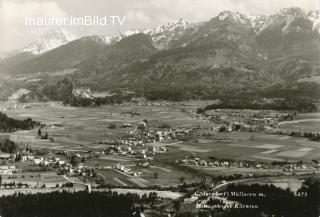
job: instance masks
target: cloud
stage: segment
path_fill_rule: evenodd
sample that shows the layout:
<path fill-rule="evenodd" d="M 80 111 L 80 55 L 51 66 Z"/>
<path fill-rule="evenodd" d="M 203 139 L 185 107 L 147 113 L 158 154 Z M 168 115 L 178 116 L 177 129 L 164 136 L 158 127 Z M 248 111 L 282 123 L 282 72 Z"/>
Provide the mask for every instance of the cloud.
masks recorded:
<path fill-rule="evenodd" d="M 238 11 L 246 13 L 247 11 L 243 3 L 239 2 L 233 2 L 230 0 L 189 0 L 177 0 L 173 1 L 167 0 L 151 0 L 151 4 L 157 9 L 165 12 L 168 18 L 182 18 L 193 21 L 202 21 L 207 20 L 215 16 L 220 12 L 226 10 Z"/>
<path fill-rule="evenodd" d="M 260 1 L 252 0 L 246 0 L 244 4 L 247 9 L 250 13 L 259 14 L 273 13 L 283 8 L 295 7 L 299 7 L 303 9 L 310 10 L 319 10 L 319 4 L 319 0 L 280 0 L 282 1 L 276 0 L 258 0 Z M 233 0 L 231 1 L 235 2 L 238 0 Z"/>
<path fill-rule="evenodd" d="M 134 11 L 141 13 L 143 12 L 145 20 L 148 20 L 154 24 L 158 25 L 182 18 L 191 21 L 205 21 L 210 19 L 215 16 L 222 11 L 227 10 L 237 11 L 245 13 L 249 12 L 248 11 L 246 5 L 243 1 L 223 0 L 138 0 L 134 2 L 127 6 L 130 12 Z"/>
<path fill-rule="evenodd" d="M 166 20 L 176 20 L 180 18 L 192 21 L 205 21 L 211 19 L 222 11 L 226 10 L 242 12 L 243 13 L 257 14 L 274 13 L 282 8 L 291 7 L 300 7 L 306 9 L 314 9 L 319 8 L 318 0 L 278 0 L 138 0 L 128 6 L 132 9 L 142 11 L 153 22 L 160 22 Z"/>
<path fill-rule="evenodd" d="M 4 50 L 20 48 L 21 47 L 38 36 L 40 31 L 41 27 L 29 27 L 25 26 L 25 17 L 62 17 L 66 15 L 66 12 L 60 8 L 56 2 L 44 2 L 26 1 L 21 3 L 15 2 L 11 2 L 6 0 L 1 3 L 0 8 L 0 49 Z"/>
<path fill-rule="evenodd" d="M 126 17 L 129 21 L 136 22 L 149 23 L 150 21 L 149 17 L 144 14 L 143 12 L 138 10 L 138 11 L 131 10 L 127 12 Z"/>

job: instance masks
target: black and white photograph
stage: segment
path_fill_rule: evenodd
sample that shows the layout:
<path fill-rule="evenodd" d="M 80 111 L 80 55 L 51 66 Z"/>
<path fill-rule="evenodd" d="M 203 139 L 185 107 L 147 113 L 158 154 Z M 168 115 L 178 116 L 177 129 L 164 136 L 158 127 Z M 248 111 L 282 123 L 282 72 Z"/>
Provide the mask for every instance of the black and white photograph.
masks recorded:
<path fill-rule="evenodd" d="M 0 217 L 320 217 L 320 0 L 0 0 Z"/>

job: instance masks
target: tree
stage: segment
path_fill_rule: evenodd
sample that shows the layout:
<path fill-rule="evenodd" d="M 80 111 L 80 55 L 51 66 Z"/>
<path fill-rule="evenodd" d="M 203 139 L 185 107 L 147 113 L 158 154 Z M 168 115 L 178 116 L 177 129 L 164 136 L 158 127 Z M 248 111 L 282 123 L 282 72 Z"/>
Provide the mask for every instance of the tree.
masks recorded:
<path fill-rule="evenodd" d="M 116 128 L 116 124 L 114 123 L 110 123 L 108 127 L 110 129 L 115 129 Z"/>
<path fill-rule="evenodd" d="M 4 142 L 0 142 L 0 151 L 7 153 L 12 153 L 16 152 L 17 148 L 18 148 L 16 144 L 12 141 L 8 139 L 7 138 Z"/>
<path fill-rule="evenodd" d="M 20 162 L 22 158 L 20 153 L 18 153 L 15 158 L 15 162 Z"/>
<path fill-rule="evenodd" d="M 156 202 L 157 197 L 157 193 L 155 192 L 151 192 L 150 191 L 149 196 L 148 198 L 151 203 L 151 207 L 153 207 L 155 200 Z"/>
<path fill-rule="evenodd" d="M 143 122 L 139 122 L 137 128 L 138 129 L 142 131 L 144 131 L 145 130 L 147 126 L 146 122 L 142 121 Z"/>
<path fill-rule="evenodd" d="M 80 160 L 78 156 L 74 155 L 72 155 L 71 158 L 70 162 L 73 166 L 77 166 L 80 162 Z"/>
<path fill-rule="evenodd" d="M 48 133 L 46 132 L 44 137 L 42 138 L 46 140 L 48 139 Z"/>
<path fill-rule="evenodd" d="M 2 176 L 0 174 L 0 188 L 2 185 Z"/>
<path fill-rule="evenodd" d="M 40 128 L 38 130 L 38 136 L 42 137 L 40 136 L 42 136 L 42 132 Z"/>
<path fill-rule="evenodd" d="M 173 206 L 177 213 L 178 212 L 179 212 L 181 206 L 181 202 L 180 199 L 175 200 L 173 202 Z"/>
<path fill-rule="evenodd" d="M 185 179 L 182 175 L 179 179 L 182 184 L 185 180 Z"/>
<path fill-rule="evenodd" d="M 72 81 L 69 80 L 65 78 L 65 79 L 58 81 L 56 87 L 57 95 L 60 99 L 61 100 L 66 103 L 70 103 L 70 99 L 72 95 L 72 93 L 74 86 L 72 82 Z"/>
<path fill-rule="evenodd" d="M 158 173 L 156 172 L 154 172 L 154 178 L 157 179 L 158 177 Z"/>

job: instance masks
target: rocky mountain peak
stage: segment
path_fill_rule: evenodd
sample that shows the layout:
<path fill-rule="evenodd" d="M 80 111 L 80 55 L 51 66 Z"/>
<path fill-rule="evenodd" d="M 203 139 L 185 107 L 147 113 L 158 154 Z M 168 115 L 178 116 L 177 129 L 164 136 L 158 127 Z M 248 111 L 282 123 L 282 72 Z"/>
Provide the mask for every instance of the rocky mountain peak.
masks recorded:
<path fill-rule="evenodd" d="M 239 22 L 244 24 L 248 22 L 248 19 L 246 15 L 245 17 L 245 15 L 238 12 L 230 11 L 224 11 L 220 13 L 219 13 L 217 17 L 220 21 L 226 20 L 227 19 L 233 21 Z"/>

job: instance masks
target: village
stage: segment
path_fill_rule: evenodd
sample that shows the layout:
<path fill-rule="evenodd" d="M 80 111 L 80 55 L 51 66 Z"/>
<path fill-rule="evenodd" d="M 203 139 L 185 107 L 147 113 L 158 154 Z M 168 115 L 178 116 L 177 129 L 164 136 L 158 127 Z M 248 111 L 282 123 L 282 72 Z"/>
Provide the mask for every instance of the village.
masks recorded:
<path fill-rule="evenodd" d="M 83 187 L 89 184 L 94 188 L 98 188 L 102 186 L 127 188 L 149 188 L 153 186 L 178 190 L 181 184 L 198 186 L 202 181 L 253 178 L 264 176 L 276 176 L 300 173 L 311 173 L 319 171 L 320 166 L 319 161 L 311 161 L 314 157 L 303 160 L 297 160 L 288 153 L 284 152 L 282 158 L 275 157 L 274 153 L 280 153 L 283 141 L 291 141 L 291 136 L 277 134 L 282 122 L 294 119 L 296 114 L 291 112 L 239 110 L 218 109 L 203 112 L 199 111 L 199 106 L 189 105 L 184 102 L 180 104 L 175 104 L 164 101 L 157 102 L 137 101 L 132 101 L 123 106 L 108 106 L 106 110 L 94 108 L 92 113 L 87 113 L 85 109 L 66 107 L 61 104 L 53 103 L 10 106 L 6 107 L 8 113 L 20 112 L 27 113 L 34 113 L 33 109 L 43 111 L 42 114 L 48 114 L 49 124 L 42 124 L 37 128 L 29 132 L 37 145 L 25 142 L 17 136 L 19 148 L 15 153 L 1 153 L 0 158 L 1 162 L 0 171 L 2 178 L 2 188 L 23 188 L 27 186 L 40 189 L 63 188 L 81 183 Z M 92 142 L 82 146 L 60 145 L 61 138 L 75 137 L 81 133 L 78 129 L 67 134 L 69 123 L 86 123 L 90 129 L 92 119 L 100 133 L 98 137 L 92 136 Z M 249 153 L 254 157 L 246 157 L 247 153 L 246 149 L 251 149 L 255 151 L 256 155 Z M 270 134 L 276 134 L 271 141 L 265 139 Z M 51 109 L 54 111 L 55 120 L 52 125 Z M 308 154 L 309 148 L 304 148 L 300 154 Z M 103 111 L 105 119 L 101 119 L 100 115 Z M 154 116 L 155 109 L 159 114 Z"/>
<path fill-rule="evenodd" d="M 180 160 L 176 160 L 176 163 L 181 165 L 190 166 L 196 168 L 206 168 L 210 167 L 215 168 L 231 168 L 235 169 L 244 168 L 252 168 L 261 170 L 265 170 L 266 174 L 270 169 L 280 169 L 279 172 L 289 172 L 315 170 L 320 168 L 320 163 L 316 162 L 304 163 L 301 161 L 292 161 L 272 162 L 266 163 L 268 162 L 262 162 L 249 160 L 245 161 L 237 161 L 228 159 L 224 159 L 212 161 L 208 161 L 204 160 L 199 157 L 191 156 L 184 156 L 184 158 Z M 248 172 L 247 176 L 254 176 L 254 174 Z M 236 173 L 239 174 L 241 173 Z"/>
<path fill-rule="evenodd" d="M 100 149 L 90 149 L 83 153 L 64 151 L 45 152 L 42 150 L 33 149 L 26 145 L 25 149 L 14 154 L 1 154 L 0 159 L 8 165 L 0 166 L 0 175 L 9 175 L 23 173 L 22 169 L 15 165 L 16 163 L 23 164 L 25 169 L 30 165 L 37 166 L 40 171 L 55 171 L 59 176 L 78 177 L 86 178 L 93 180 L 97 177 L 98 170 L 112 169 L 126 176 L 138 177 L 142 175 L 143 171 L 138 168 L 145 168 L 150 166 L 157 155 L 165 155 L 171 151 L 166 147 L 172 143 L 183 142 L 189 142 L 198 143 L 201 136 L 206 135 L 197 132 L 198 128 L 158 129 L 147 129 L 147 121 L 138 122 L 136 129 L 128 131 L 127 135 L 121 138 L 106 139 L 98 143 Z M 203 159 L 194 155 L 186 155 L 181 159 L 172 159 L 175 164 L 190 167 L 201 170 L 204 168 L 231 168 L 235 171 L 240 168 L 249 168 L 262 171 L 265 170 L 265 174 L 274 169 L 278 171 L 278 175 L 287 172 L 295 172 L 312 171 L 320 168 L 320 162 L 313 162 L 305 163 L 301 161 L 263 162 L 250 160 L 244 161 L 225 159 L 217 159 L 207 160 L 208 158 Z M 108 156 L 119 159 L 128 158 L 133 162 L 134 167 L 121 162 L 108 166 L 96 166 L 87 164 L 86 160 L 92 158 L 99 158 L 104 156 Z M 233 172 L 240 177 L 255 177 L 255 171 L 247 172 Z M 215 128 L 214 132 L 225 133 L 230 131 L 222 131 L 223 125 L 219 128 Z M 230 132 L 240 130 L 232 126 Z M 134 127 L 125 123 L 121 126 L 130 127 Z"/>

